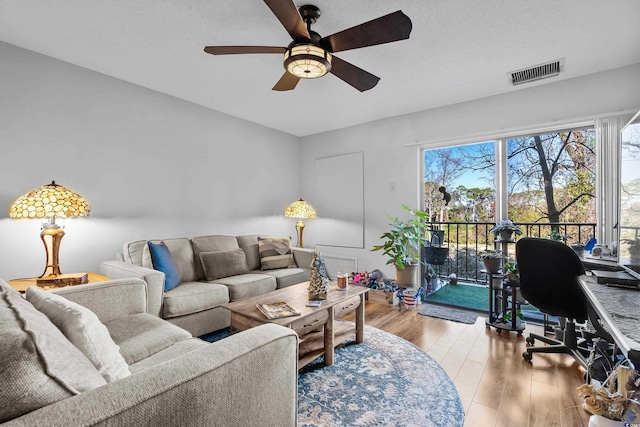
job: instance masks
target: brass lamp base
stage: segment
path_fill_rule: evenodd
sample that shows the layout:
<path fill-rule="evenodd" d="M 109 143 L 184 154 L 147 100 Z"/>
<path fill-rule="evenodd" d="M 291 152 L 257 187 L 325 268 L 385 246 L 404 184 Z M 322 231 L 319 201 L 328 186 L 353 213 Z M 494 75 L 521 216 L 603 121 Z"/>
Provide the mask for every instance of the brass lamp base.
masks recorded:
<path fill-rule="evenodd" d="M 303 232 L 305 225 L 300 219 L 296 224 L 296 228 L 298 232 L 298 247 L 302 248 L 303 246 Z"/>
<path fill-rule="evenodd" d="M 61 272 L 59 266 L 59 249 L 61 240 L 65 233 L 55 222 L 50 222 L 44 224 L 40 235 L 45 247 L 46 255 L 46 266 L 44 271 L 40 278 L 41 279 L 60 276 Z"/>

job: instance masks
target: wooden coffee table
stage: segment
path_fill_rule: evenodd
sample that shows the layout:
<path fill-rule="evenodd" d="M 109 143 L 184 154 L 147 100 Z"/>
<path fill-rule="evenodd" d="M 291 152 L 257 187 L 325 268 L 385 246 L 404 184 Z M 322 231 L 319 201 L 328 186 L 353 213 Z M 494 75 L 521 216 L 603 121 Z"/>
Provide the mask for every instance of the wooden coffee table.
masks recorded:
<path fill-rule="evenodd" d="M 300 339 L 298 368 L 303 367 L 324 353 L 325 365 L 331 365 L 334 361 L 334 347 L 355 335 L 355 342 L 360 343 L 364 342 L 364 323 L 365 319 L 364 310 L 364 296 L 369 289 L 365 287 L 351 286 L 345 291 L 338 290 L 333 282 L 326 300 L 321 301 L 321 307 L 307 307 L 308 297 L 308 281 L 299 284 L 273 291 L 266 294 L 227 304 L 223 307 L 231 311 L 231 332 L 233 333 L 266 323 L 275 323 L 292 329 L 298 334 Z M 273 303 L 284 301 L 299 311 L 302 315 L 275 319 L 269 319 L 256 308 L 257 303 Z M 355 310 L 355 330 L 351 323 L 333 321 Z"/>

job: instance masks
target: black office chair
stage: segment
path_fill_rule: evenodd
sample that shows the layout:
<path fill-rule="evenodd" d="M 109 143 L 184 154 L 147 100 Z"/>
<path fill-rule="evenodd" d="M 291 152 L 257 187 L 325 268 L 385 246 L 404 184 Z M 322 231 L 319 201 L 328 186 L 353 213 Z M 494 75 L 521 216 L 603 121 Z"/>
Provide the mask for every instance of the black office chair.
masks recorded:
<path fill-rule="evenodd" d="M 516 256 L 520 277 L 520 288 L 522 296 L 531 304 L 545 314 L 560 317 L 560 329 L 557 336 L 563 336 L 562 341 L 532 333 L 526 340 L 528 344 L 533 345 L 536 339 L 550 345 L 529 348 L 523 354 L 524 360 L 531 361 L 535 352 L 571 354 L 586 370 L 589 351 L 582 338 L 578 339 L 575 321 L 582 323 L 586 321 L 588 314 L 588 303 L 578 281 L 578 276 L 586 274 L 581 261 L 571 248 L 561 242 L 547 239 L 533 238 L 521 238 L 516 245 Z"/>

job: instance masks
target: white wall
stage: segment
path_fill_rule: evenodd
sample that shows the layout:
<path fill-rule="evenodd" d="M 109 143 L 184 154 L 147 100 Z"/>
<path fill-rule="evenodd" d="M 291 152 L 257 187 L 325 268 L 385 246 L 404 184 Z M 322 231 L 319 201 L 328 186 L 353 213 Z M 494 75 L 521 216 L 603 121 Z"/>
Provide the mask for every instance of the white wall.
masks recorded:
<path fill-rule="evenodd" d="M 386 213 L 401 215 L 401 203 L 419 207 L 420 149 L 405 145 L 498 132 L 503 129 L 522 128 L 640 108 L 640 65 L 550 84 L 521 89 L 512 93 L 378 121 L 301 139 L 239 119 L 0 42 L 0 278 L 37 276 L 44 270 L 44 250 L 39 237 L 39 222 L 8 219 L 8 207 L 15 198 L 54 179 L 88 198 L 93 210 L 91 218 L 68 220 L 60 254 L 62 272 L 96 270 L 100 260 L 112 258 L 124 241 L 141 238 L 160 238 L 214 234 L 264 233 L 296 236 L 292 220 L 283 217 L 282 208 L 301 196 L 313 204 L 316 176 L 298 165 L 313 165 L 317 158 L 364 151 L 364 205 L 365 249 L 319 247 L 322 251 L 358 257 L 360 271 L 381 268 L 393 278 L 393 273 L 380 253 L 369 252 L 387 226 Z M 305 247 L 317 244 L 318 236 L 331 222 L 321 217 L 305 222 Z"/>
<path fill-rule="evenodd" d="M 62 272 L 97 271 L 99 261 L 112 258 L 125 241 L 141 238 L 161 238 L 216 234 L 239 234 L 260 233 L 295 236 L 293 222 L 282 215 L 284 207 L 299 197 L 299 138 L 233 117 L 10 45 L 0 43 L 0 277 L 7 279 L 41 275 L 45 262 L 44 248 L 39 237 L 40 221 L 8 219 L 9 206 L 18 196 L 54 180 L 83 195 L 92 206 L 92 217 L 66 221 L 66 234 L 60 248 L 60 264 Z"/>
<path fill-rule="evenodd" d="M 302 138 L 301 165 L 313 164 L 317 158 L 360 151 L 364 151 L 365 213 L 365 249 L 319 248 L 327 251 L 357 257 L 360 272 L 381 268 L 389 277 L 396 277 L 393 268 L 385 267 L 386 260 L 380 252 L 370 252 L 371 248 L 380 242 L 379 236 L 386 231 L 388 222 L 385 213 L 401 216 L 401 204 L 419 208 L 421 168 L 420 149 L 405 146 L 422 142 L 464 139 L 469 136 L 499 133 L 505 129 L 530 128 L 555 122 L 565 122 L 614 112 L 640 108 L 640 63 L 632 66 L 579 78 L 526 88 L 511 93 L 377 121 L 339 130 Z M 314 245 L 329 223 L 323 220 L 319 211 L 319 218 L 308 222 L 305 231 L 305 245 Z M 312 205 L 316 185 L 315 176 L 302 171 L 302 193 Z"/>

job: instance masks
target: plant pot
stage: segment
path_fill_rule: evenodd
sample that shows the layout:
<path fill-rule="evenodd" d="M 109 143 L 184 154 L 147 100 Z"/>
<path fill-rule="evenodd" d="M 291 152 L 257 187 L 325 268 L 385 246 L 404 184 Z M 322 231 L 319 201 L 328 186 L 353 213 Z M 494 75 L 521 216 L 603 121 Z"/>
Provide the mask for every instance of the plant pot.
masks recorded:
<path fill-rule="evenodd" d="M 417 284 L 417 280 L 418 264 L 411 264 L 405 263 L 403 269 L 399 268 L 396 264 L 396 279 L 398 286 L 405 288 L 409 287 L 413 287 Z"/>
<path fill-rule="evenodd" d="M 431 245 L 438 246 L 442 246 L 444 243 L 444 230 L 431 230 L 430 233 L 431 234 L 430 241 Z"/>
<path fill-rule="evenodd" d="M 410 310 L 414 308 L 417 304 L 416 291 L 408 290 L 407 290 L 403 292 L 403 300 L 406 308 Z"/>
<path fill-rule="evenodd" d="M 500 242 L 512 242 L 514 241 L 513 236 L 513 231 L 503 231 L 499 232 L 497 240 Z"/>
<path fill-rule="evenodd" d="M 484 258 L 483 261 L 485 266 L 486 272 L 494 274 L 499 272 L 501 262 L 500 258 Z"/>
<path fill-rule="evenodd" d="M 435 265 L 443 265 L 448 257 L 449 247 L 433 246 L 424 246 L 424 262 L 428 264 Z"/>

